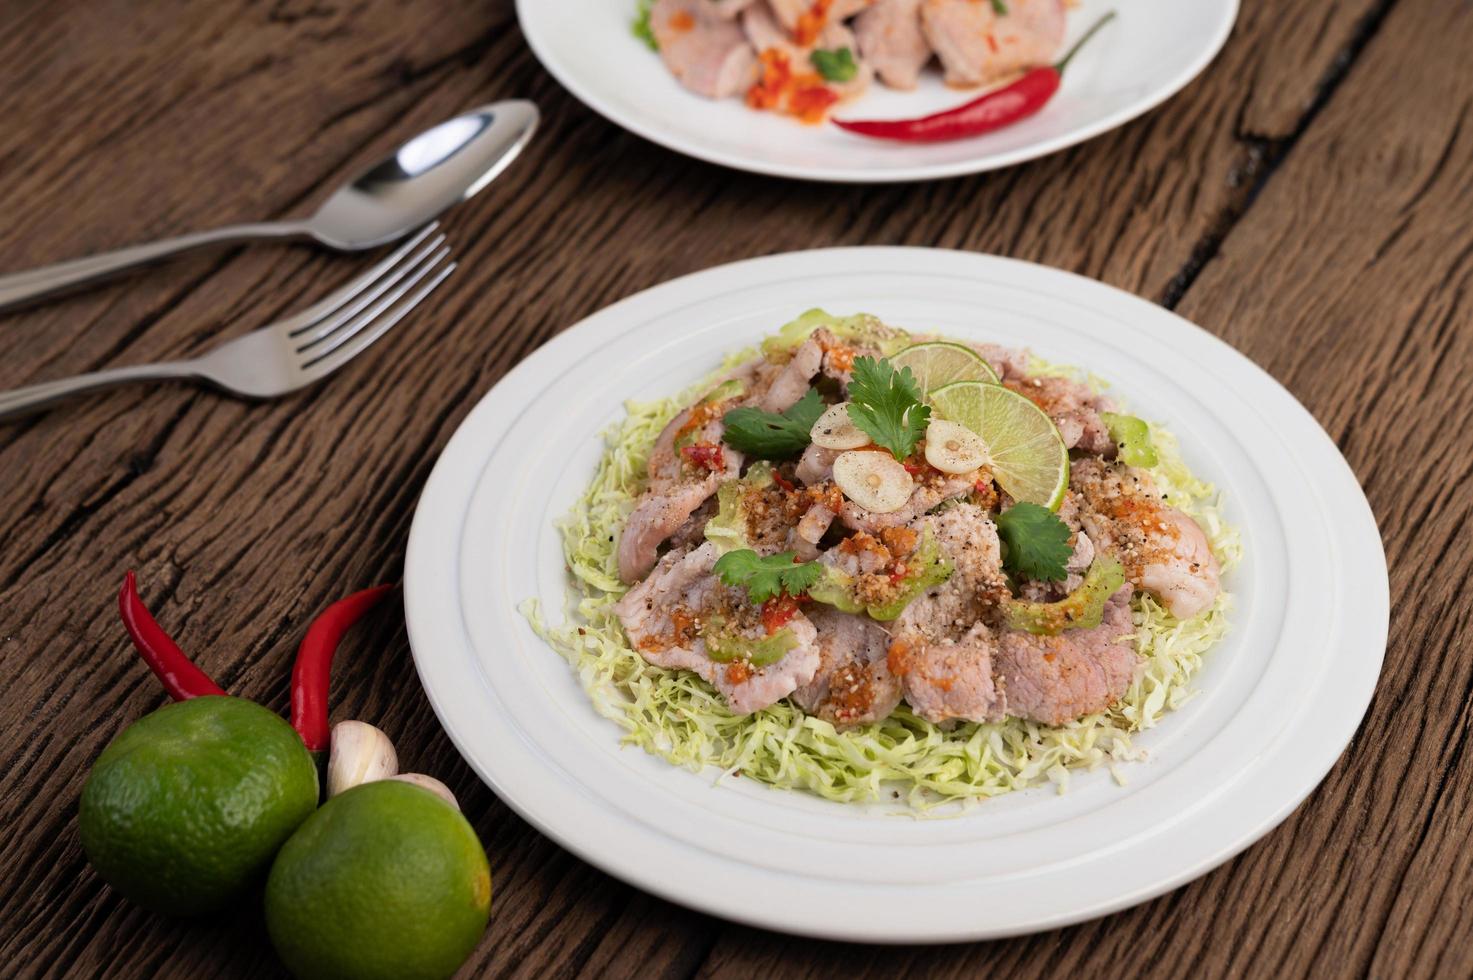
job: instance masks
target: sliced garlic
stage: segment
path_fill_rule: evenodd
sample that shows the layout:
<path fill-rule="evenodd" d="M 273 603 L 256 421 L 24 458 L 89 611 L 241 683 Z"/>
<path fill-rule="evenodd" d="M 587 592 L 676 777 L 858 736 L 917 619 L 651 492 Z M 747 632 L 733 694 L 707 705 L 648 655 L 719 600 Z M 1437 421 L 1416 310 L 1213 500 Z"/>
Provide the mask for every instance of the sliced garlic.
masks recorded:
<path fill-rule="evenodd" d="M 342 721 L 332 728 L 329 761 L 327 771 L 327 791 L 330 798 L 363 783 L 390 778 L 398 772 L 397 755 L 391 740 L 382 731 L 371 725 L 360 721 Z"/>
<path fill-rule="evenodd" d="M 822 448 L 834 450 L 848 450 L 857 449 L 870 443 L 870 437 L 854 424 L 848 413 L 849 402 L 842 402 L 831 407 L 823 413 L 811 429 L 810 436 L 812 443 Z"/>
<path fill-rule="evenodd" d="M 457 809 L 459 809 L 458 802 L 452 792 L 442 781 L 427 775 L 416 773 L 401 773 L 388 778 L 393 781 L 401 781 L 427 790 L 435 794 Z"/>
<path fill-rule="evenodd" d="M 875 513 L 886 513 L 898 510 L 908 502 L 914 488 L 914 482 L 908 471 L 888 453 L 873 451 L 849 451 L 839 455 L 833 463 L 833 478 L 835 483 L 848 498 L 861 507 Z"/>
<path fill-rule="evenodd" d="M 941 472 L 952 474 L 968 473 L 984 465 L 988 459 L 987 444 L 971 429 L 956 423 L 938 419 L 931 421 L 927 429 L 924 454 L 928 463 Z"/>

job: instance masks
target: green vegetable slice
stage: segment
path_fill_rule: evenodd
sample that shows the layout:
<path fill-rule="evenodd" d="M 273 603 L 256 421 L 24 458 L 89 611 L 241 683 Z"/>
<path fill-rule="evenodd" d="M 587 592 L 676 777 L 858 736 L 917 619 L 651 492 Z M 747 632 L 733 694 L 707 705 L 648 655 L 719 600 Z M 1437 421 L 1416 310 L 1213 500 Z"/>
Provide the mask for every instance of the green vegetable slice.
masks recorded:
<path fill-rule="evenodd" d="M 842 612 L 854 614 L 864 611 L 864 606 L 854 596 L 851 576 L 832 566 L 824 565 L 823 577 L 809 589 L 808 595 L 810 599 L 833 607 Z"/>
<path fill-rule="evenodd" d="M 1080 586 L 1063 599 L 1050 603 L 1029 602 L 1014 600 L 1008 605 L 1008 624 L 1010 628 L 1040 635 L 1057 635 L 1068 629 L 1088 629 L 1100 625 L 1106 601 L 1124 584 L 1124 570 L 1119 561 L 1109 556 L 1099 556 L 1092 564 Z"/>
<path fill-rule="evenodd" d="M 909 334 L 902 330 L 887 326 L 874 316 L 867 314 L 858 314 L 847 317 L 836 317 L 821 309 L 816 308 L 806 312 L 780 329 L 777 334 L 768 337 L 761 344 L 761 352 L 771 360 L 780 360 L 790 356 L 817 328 L 826 327 L 845 343 L 875 348 L 888 355 L 909 344 Z"/>
<path fill-rule="evenodd" d="M 762 460 L 750 466 L 746 475 L 739 480 L 729 480 L 722 483 L 717 489 L 718 513 L 707 521 L 704 532 L 706 540 L 716 545 L 721 554 L 751 547 L 747 537 L 747 516 L 744 504 L 748 491 L 755 489 L 763 489 L 773 484 L 772 467 Z"/>
<path fill-rule="evenodd" d="M 948 580 L 953 572 L 953 564 L 941 553 L 940 546 L 928 528 L 915 552 L 907 560 L 907 571 L 896 597 L 885 603 L 865 606 L 854 595 L 853 578 L 846 573 L 831 566 L 824 566 L 824 576 L 808 590 L 809 598 L 848 613 L 865 612 L 876 621 L 890 621 L 898 618 L 907 606 L 927 590 Z"/>
<path fill-rule="evenodd" d="M 941 554 L 939 546 L 928 531 L 917 551 L 907 562 L 908 568 L 901 591 L 896 598 L 887 603 L 866 607 L 870 617 L 878 621 L 889 621 L 898 618 L 908 605 L 923 594 L 927 590 L 948 580 L 953 572 L 953 564 Z"/>
<path fill-rule="evenodd" d="M 797 638 L 791 629 L 785 628 L 771 635 L 760 638 L 750 638 L 727 633 L 713 623 L 703 634 L 708 657 L 714 661 L 724 663 L 739 660 L 745 661 L 756 667 L 764 667 L 777 662 L 798 644 Z"/>
<path fill-rule="evenodd" d="M 746 383 L 737 377 L 725 381 L 715 387 L 702 399 L 702 403 L 709 404 L 740 397 L 746 390 Z"/>
<path fill-rule="evenodd" d="M 1106 412 L 1101 412 L 1101 419 L 1105 422 L 1111 439 L 1116 443 L 1120 460 L 1128 465 L 1143 468 L 1151 468 L 1158 465 L 1159 457 L 1152 442 L 1150 425 L 1136 416 Z"/>

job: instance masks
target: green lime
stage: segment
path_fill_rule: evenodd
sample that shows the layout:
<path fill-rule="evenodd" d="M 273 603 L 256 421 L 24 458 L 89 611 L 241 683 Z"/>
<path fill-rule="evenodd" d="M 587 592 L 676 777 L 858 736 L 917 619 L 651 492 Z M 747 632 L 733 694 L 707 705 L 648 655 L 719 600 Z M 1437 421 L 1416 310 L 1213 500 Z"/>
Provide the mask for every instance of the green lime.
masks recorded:
<path fill-rule="evenodd" d="M 1057 510 L 1063 500 L 1069 482 L 1069 460 L 1067 448 L 1049 416 L 1028 398 L 1002 386 L 974 381 L 962 381 L 946 385 L 930 393 L 930 401 L 941 418 L 964 425 L 979 435 L 988 446 L 989 465 L 998 484 L 1017 501 L 1026 501 Z"/>
<path fill-rule="evenodd" d="M 320 978 L 448 978 L 472 952 L 486 926 L 490 913 L 491 885 L 488 861 L 473 829 L 458 810 L 428 790 L 400 781 L 367 782 L 335 797 L 309 818 L 280 850 L 268 879 L 265 898 L 267 927 L 274 945 L 289 970 L 301 980 Z"/>
<path fill-rule="evenodd" d="M 998 378 L 991 366 L 978 352 L 962 344 L 944 341 L 934 341 L 910 345 L 889 358 L 896 370 L 909 366 L 924 393 L 930 393 L 945 385 L 960 381 L 998 383 Z"/>
<path fill-rule="evenodd" d="M 134 902 L 162 913 L 184 915 L 216 911 L 263 876 L 278 848 L 315 809 L 318 799 L 317 768 L 298 735 L 280 716 L 252 702 L 235 697 L 209 696 L 172 704 L 139 719 L 118 735 L 96 760 L 82 792 L 79 815 L 80 840 L 91 863 L 104 880 Z"/>

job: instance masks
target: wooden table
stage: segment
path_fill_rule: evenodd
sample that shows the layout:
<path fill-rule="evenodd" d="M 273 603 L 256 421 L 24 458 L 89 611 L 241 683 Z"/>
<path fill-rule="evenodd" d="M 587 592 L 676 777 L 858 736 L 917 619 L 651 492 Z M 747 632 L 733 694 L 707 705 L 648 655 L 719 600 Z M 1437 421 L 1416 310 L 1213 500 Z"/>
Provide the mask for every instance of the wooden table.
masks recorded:
<path fill-rule="evenodd" d="M 1163 303 L 1233 343 L 1303 399 L 1357 469 L 1385 535 L 1394 599 L 1391 643 L 1378 695 L 1348 752 L 1306 803 L 1261 843 L 1197 882 L 1133 910 L 1060 931 L 1005 942 L 936 948 L 869 948 L 795 939 L 720 922 L 652 898 L 587 866 L 529 828 L 480 784 L 443 735 L 416 681 L 398 607 L 383 609 L 351 637 L 342 657 L 335 716 L 375 719 L 396 738 L 406 767 L 443 776 L 460 797 L 493 860 L 496 914 L 465 975 L 732 977 L 1473 974 L 1473 698 L 1469 421 L 1473 421 L 1473 5 L 1465 0 L 1306 0 L 1248 4 L 1229 44 L 1204 77 L 1148 116 L 1076 149 L 1000 173 L 917 186 L 831 187 L 760 178 L 685 160 L 614 128 L 567 96 L 525 49 L 509 0 L 482 3 L 7 0 L 0 50 L 0 269 L 15 269 L 216 223 L 296 214 L 365 162 L 424 125 L 496 97 L 535 98 L 546 124 L 526 156 L 492 188 L 446 221 L 462 268 L 425 310 L 333 380 L 288 400 L 251 406 L 187 387 L 120 390 L 0 430 L 0 973 L 128 976 L 274 975 L 279 970 L 255 910 L 198 924 L 166 921 L 125 903 L 91 873 L 76 839 L 77 797 L 90 762 L 117 731 L 164 700 L 127 648 L 111 603 L 124 569 L 136 567 L 157 614 L 227 689 L 284 710 L 290 658 L 305 622 L 333 597 L 399 574 L 416 497 L 445 441 L 478 398 L 540 342 L 606 304 L 674 276 L 751 255 L 834 244 L 919 244 L 1007 254 L 1081 272 Z M 0 388 L 116 364 L 191 354 L 321 296 L 366 262 L 265 245 L 195 259 L 0 321 Z"/>

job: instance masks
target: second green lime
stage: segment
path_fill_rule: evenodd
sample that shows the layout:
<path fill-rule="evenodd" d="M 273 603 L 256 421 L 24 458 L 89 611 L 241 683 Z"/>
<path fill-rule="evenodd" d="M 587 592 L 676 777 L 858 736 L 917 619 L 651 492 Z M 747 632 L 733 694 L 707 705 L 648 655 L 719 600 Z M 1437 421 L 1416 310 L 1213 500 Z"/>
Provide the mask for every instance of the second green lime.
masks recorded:
<path fill-rule="evenodd" d="M 491 897 L 490 865 L 474 831 L 457 809 L 425 789 L 395 780 L 361 784 L 328 801 L 283 846 L 272 868 L 266 888 L 266 918 L 271 939 L 284 963 L 298 979 L 341 978 L 414 980 L 450 977 L 471 953 L 488 923 Z"/>

